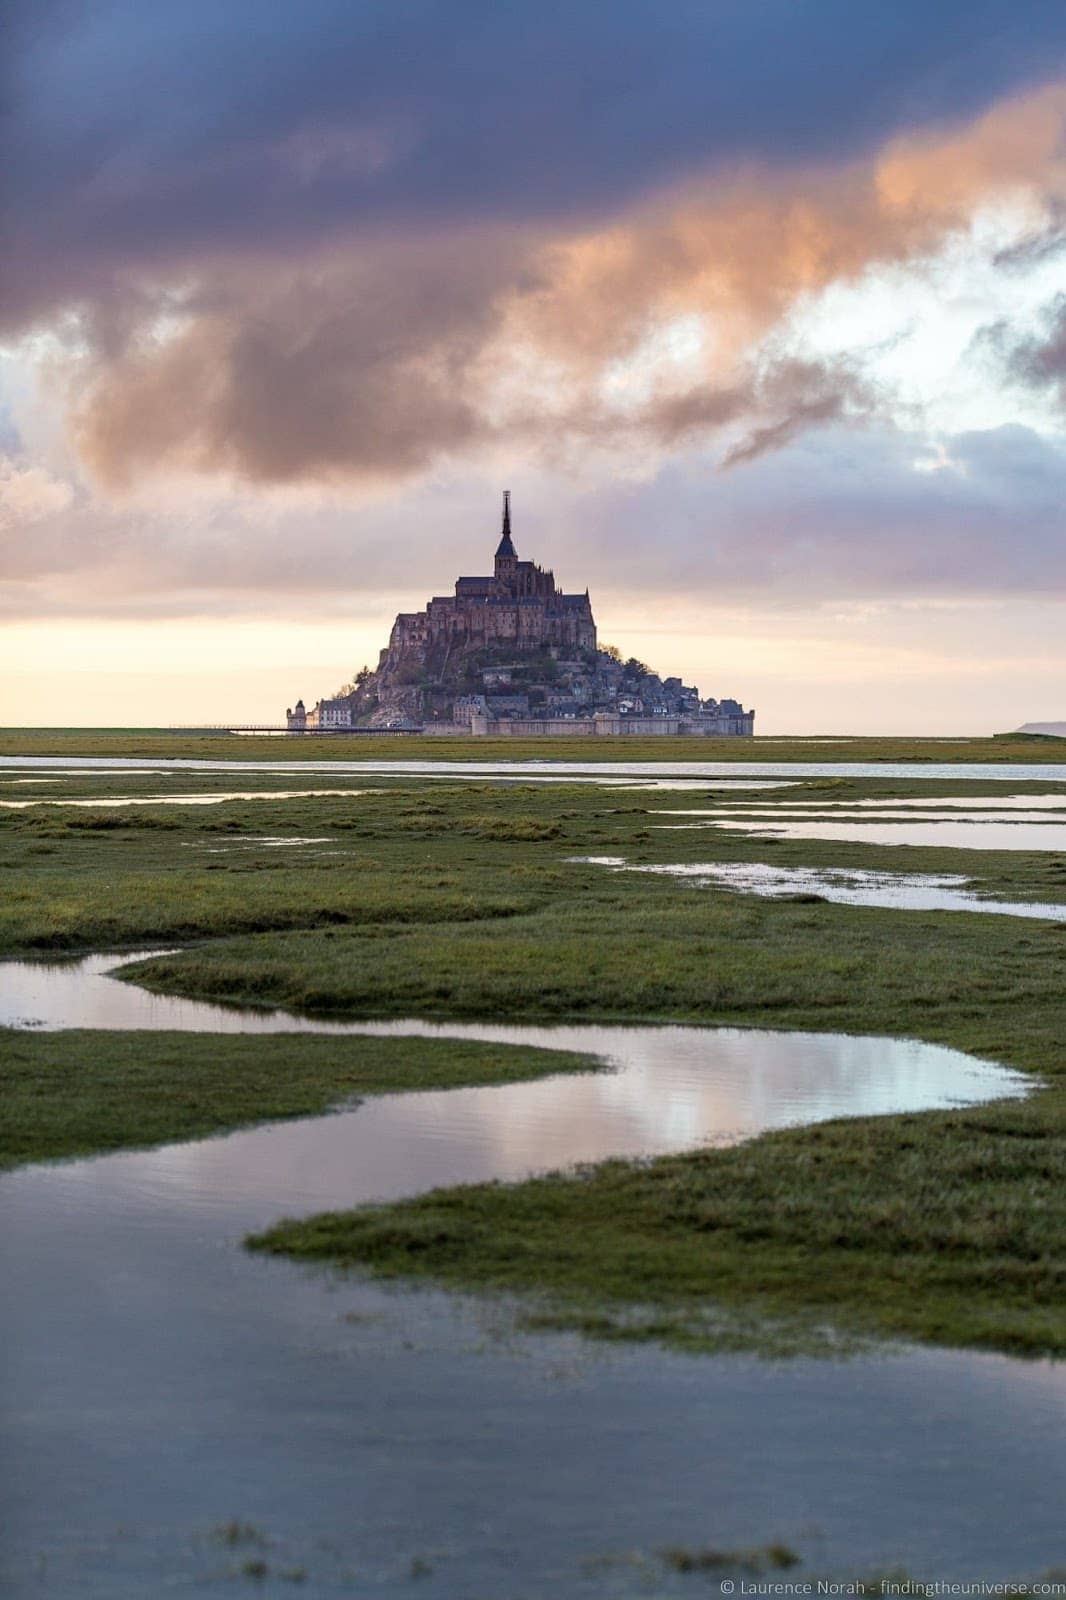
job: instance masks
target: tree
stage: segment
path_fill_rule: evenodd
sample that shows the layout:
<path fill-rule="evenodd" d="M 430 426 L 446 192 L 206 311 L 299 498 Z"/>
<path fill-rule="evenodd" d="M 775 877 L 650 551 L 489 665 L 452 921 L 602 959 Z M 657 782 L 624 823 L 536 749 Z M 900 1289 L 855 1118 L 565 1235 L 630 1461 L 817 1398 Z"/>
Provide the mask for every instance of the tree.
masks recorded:
<path fill-rule="evenodd" d="M 354 680 L 347 682 L 335 691 L 333 698 L 344 698 L 355 694 L 373 675 L 369 666 L 363 665 L 355 675 Z"/>
<path fill-rule="evenodd" d="M 621 653 L 618 647 L 612 644 L 601 644 L 599 648 L 602 653 L 617 663 L 621 663 L 622 659 Z"/>

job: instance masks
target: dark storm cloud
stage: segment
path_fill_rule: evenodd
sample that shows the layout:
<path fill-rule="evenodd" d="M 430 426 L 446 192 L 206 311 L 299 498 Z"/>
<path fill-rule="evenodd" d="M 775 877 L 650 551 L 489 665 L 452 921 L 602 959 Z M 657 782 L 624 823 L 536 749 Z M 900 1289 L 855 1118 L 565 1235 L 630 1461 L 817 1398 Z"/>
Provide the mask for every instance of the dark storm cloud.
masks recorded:
<path fill-rule="evenodd" d="M 105 302 L 115 277 L 180 276 L 182 265 L 236 252 L 289 252 L 358 230 L 600 216 L 658 187 L 714 165 L 850 160 L 894 132 L 973 114 L 999 95 L 1051 78 L 1066 58 L 1066 9 L 1038 0 L 898 0 L 857 6 L 850 0 L 542 0 L 505 4 L 495 0 L 309 0 L 282 6 L 259 0 L 186 0 L 180 5 L 117 0 L 86 7 L 69 0 L 19 0 L 9 9 L 5 115 L 7 242 L 6 324 L 14 328 L 75 299 Z"/>

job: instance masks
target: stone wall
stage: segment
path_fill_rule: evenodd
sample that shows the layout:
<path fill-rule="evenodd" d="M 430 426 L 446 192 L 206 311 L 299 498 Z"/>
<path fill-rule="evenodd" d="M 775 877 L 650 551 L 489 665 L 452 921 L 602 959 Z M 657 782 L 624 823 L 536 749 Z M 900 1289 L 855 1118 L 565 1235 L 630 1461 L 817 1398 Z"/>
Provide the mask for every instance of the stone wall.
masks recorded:
<path fill-rule="evenodd" d="M 642 717 L 600 712 L 589 718 L 492 718 L 483 714 L 473 715 L 469 732 L 476 736 L 536 738 L 598 735 L 651 737 L 664 736 L 751 737 L 753 733 L 754 710 L 736 715 L 710 716 L 668 716 Z"/>
<path fill-rule="evenodd" d="M 748 710 L 737 717 L 626 717 L 613 712 L 598 712 L 592 717 L 487 717 L 477 714 L 471 721 L 471 732 L 476 738 L 515 739 L 566 739 L 581 734 L 607 734 L 608 738 L 666 738 L 678 734 L 713 739 L 751 739 L 755 729 L 755 710 Z"/>

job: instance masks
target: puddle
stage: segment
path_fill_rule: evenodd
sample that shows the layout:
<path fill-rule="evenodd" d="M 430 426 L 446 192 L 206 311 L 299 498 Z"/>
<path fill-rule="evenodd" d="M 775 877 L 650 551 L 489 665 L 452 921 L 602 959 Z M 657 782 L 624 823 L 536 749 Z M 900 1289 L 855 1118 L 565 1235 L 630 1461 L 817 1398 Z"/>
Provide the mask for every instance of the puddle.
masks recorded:
<path fill-rule="evenodd" d="M 973 881 L 962 874 L 901 874 L 854 869 L 778 867 L 760 863 L 712 863 L 648 864 L 630 863 L 619 857 L 575 857 L 574 862 L 608 867 L 614 870 L 655 874 L 679 878 L 697 887 L 721 887 L 734 892 L 773 898 L 786 898 L 813 893 L 830 902 L 901 910 L 981 912 L 1052 921 L 1066 921 L 1066 903 L 1009 902 L 984 898 L 966 888 Z"/>
<path fill-rule="evenodd" d="M 813 798 L 803 801 L 786 800 L 775 805 L 774 809 L 787 812 L 812 811 L 824 812 L 874 809 L 881 813 L 916 809 L 946 813 L 950 816 L 960 811 L 970 813 L 983 810 L 1036 812 L 1043 810 L 1066 810 L 1066 792 L 1058 794 L 987 796 L 888 797 L 824 800 Z M 675 814 L 701 814 L 696 812 Z"/>
<path fill-rule="evenodd" d="M 239 1250 L 240 1236 L 278 1216 L 492 1176 L 508 1179 L 560 1162 L 676 1149 L 824 1116 L 980 1101 L 1021 1092 L 1023 1079 L 941 1047 L 895 1040 L 702 1028 L 330 1023 L 154 996 L 107 976 L 119 956 L 63 964 L 7 963 L 0 968 L 5 1019 L 35 1017 L 39 1026 L 446 1036 L 578 1048 L 607 1058 L 614 1070 L 487 1089 L 382 1096 L 349 1111 L 151 1151 L 24 1169 L 1 1177 L 7 1449 L 20 1470 L 5 1477 L 5 1593 L 137 1600 L 168 1587 L 228 1595 L 245 1552 L 220 1550 L 208 1530 L 235 1518 L 261 1528 L 268 1567 L 299 1563 L 314 1594 L 407 1595 L 416 1569 L 420 1595 L 616 1596 L 647 1591 L 647 1569 L 587 1566 L 596 1556 L 669 1544 L 749 1546 L 784 1537 L 826 1568 L 1008 1577 L 1061 1559 L 1062 1372 L 1046 1363 L 912 1349 L 840 1363 L 687 1357 L 645 1347 L 603 1349 L 570 1337 L 515 1335 L 504 1307 L 319 1275 Z M 1008 1482 L 1013 1514 L 1000 1515 Z"/>
<path fill-rule="evenodd" d="M 214 853 L 251 848 L 258 846 L 273 848 L 327 844 L 334 845 L 338 842 L 334 835 L 328 836 L 242 836 L 228 841 L 224 844 L 209 845 L 198 841 L 185 843 L 183 847 Z"/>
<path fill-rule="evenodd" d="M 816 803 L 780 802 L 772 805 L 753 802 L 741 808 L 736 803 L 711 807 L 655 808 L 648 815 L 718 818 L 733 818 L 746 822 L 771 822 L 780 817 L 788 821 L 824 821 L 861 823 L 864 827 L 877 822 L 936 823 L 962 823 L 975 825 L 1066 822 L 1066 802 L 1066 798 L 1056 801 L 1056 809 L 991 804 L 979 810 L 960 800 L 953 810 L 931 801 L 914 802 L 911 806 L 887 801 Z"/>
<path fill-rule="evenodd" d="M 595 780 L 583 778 L 530 778 L 508 781 L 537 782 L 599 783 L 603 787 L 608 787 L 627 792 L 674 791 L 755 791 L 778 790 L 799 787 L 798 781 L 742 780 L 693 779 L 665 778 L 636 782 L 616 778 Z"/>
<path fill-rule="evenodd" d="M 0 800 L 0 809 L 24 809 L 43 806 L 58 807 L 87 807 L 93 809 L 118 808 L 136 806 L 173 805 L 206 806 L 230 801 L 277 800 L 331 796 L 353 797 L 373 792 L 368 790 L 347 788 L 291 791 L 265 791 L 215 792 L 196 795 L 156 795 L 86 798 L 36 798 L 24 800 Z"/>
<path fill-rule="evenodd" d="M 238 853 L 250 851 L 260 847 L 267 849 L 328 845 L 334 847 L 326 851 L 320 851 L 315 859 L 320 859 L 324 855 L 346 854 L 345 850 L 336 848 L 338 842 L 336 836 L 279 837 L 263 836 L 239 836 L 227 840 L 223 843 L 209 843 L 199 840 L 182 842 L 182 848 L 191 849 L 203 854 Z"/>
<path fill-rule="evenodd" d="M 828 821 L 791 818 L 771 821 L 732 816 L 726 820 L 714 820 L 681 824 L 655 825 L 660 832 L 718 828 L 758 837 L 847 842 L 875 845 L 928 847 L 991 851 L 1045 851 L 1066 852 L 1066 826 L 1049 820 L 1036 823 L 978 820 L 910 821 L 888 823 L 881 821 L 853 822 L 843 819 Z"/>

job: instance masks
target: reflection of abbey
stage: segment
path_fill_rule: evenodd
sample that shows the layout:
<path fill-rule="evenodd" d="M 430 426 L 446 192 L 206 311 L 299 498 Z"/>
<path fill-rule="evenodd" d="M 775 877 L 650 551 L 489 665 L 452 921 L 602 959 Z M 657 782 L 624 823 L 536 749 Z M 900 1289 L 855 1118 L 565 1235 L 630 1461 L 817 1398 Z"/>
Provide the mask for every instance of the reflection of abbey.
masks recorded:
<path fill-rule="evenodd" d="M 302 701 L 285 714 L 290 732 L 337 731 L 354 728 L 425 727 L 425 731 L 504 735 L 609 733 L 751 735 L 754 715 L 732 700 L 701 701 L 697 690 L 674 678 L 661 679 L 636 660 L 623 662 L 615 650 L 599 650 L 589 594 L 567 594 L 557 588 L 553 573 L 518 558 L 512 538 L 509 495 L 505 493 L 502 530 L 491 576 L 457 578 L 453 595 L 432 597 L 423 611 L 399 614 L 375 671 L 362 670 L 355 683 L 307 712 Z"/>

